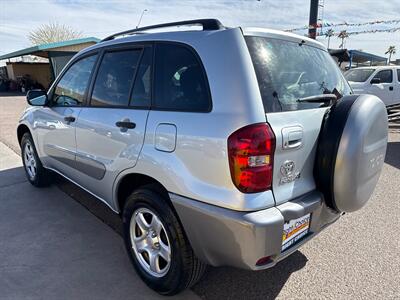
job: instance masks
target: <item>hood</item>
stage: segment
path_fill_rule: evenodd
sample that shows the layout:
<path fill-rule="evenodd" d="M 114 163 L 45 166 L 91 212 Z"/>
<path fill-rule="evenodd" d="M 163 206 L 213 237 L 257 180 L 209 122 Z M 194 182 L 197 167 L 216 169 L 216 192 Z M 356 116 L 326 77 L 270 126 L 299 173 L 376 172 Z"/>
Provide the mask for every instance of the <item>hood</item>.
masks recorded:
<path fill-rule="evenodd" d="M 363 82 L 358 82 L 348 81 L 348 82 L 350 85 L 354 93 L 360 92 L 364 90 L 365 83 Z"/>

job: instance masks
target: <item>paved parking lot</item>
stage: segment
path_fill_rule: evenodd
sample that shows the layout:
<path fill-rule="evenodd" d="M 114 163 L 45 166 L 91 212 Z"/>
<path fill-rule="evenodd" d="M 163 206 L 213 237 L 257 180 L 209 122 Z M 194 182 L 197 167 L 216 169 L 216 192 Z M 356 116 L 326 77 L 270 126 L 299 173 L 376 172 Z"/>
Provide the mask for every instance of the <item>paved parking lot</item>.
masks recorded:
<path fill-rule="evenodd" d="M 0 97 L 0 299 L 156 299 L 160 297 L 148 289 L 135 274 L 125 253 L 120 235 L 120 220 L 103 205 L 85 192 L 62 179 L 56 178 L 56 184 L 49 188 L 35 189 L 26 181 L 17 155 L 4 144 L 18 151 L 18 146 L 14 135 L 17 118 L 25 105 L 23 97 Z M 212 299 L 325 299 L 400 299 L 400 188 L 400 134 L 392 132 L 390 138 L 384 169 L 374 195 L 365 208 L 358 212 L 346 215 L 290 257 L 270 270 L 251 272 L 229 268 L 210 268 L 203 280 L 189 291 L 175 298 L 188 299 L 195 298 Z"/>

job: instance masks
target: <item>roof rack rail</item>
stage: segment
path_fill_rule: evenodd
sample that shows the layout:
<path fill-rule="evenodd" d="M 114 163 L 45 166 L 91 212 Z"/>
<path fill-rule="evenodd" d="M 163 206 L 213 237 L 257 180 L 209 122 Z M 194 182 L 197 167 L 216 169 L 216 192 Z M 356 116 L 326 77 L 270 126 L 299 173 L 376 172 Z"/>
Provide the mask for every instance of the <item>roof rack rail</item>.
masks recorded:
<path fill-rule="evenodd" d="M 219 30 L 225 28 L 219 20 L 215 19 L 197 19 L 193 20 L 190 20 L 175 22 L 154 25 L 128 30 L 111 35 L 101 40 L 100 42 L 103 42 L 112 40 L 119 36 L 127 35 L 131 35 L 137 33 L 143 33 L 143 31 L 160 28 L 172 27 L 188 25 L 201 25 L 203 28 L 203 30 Z"/>

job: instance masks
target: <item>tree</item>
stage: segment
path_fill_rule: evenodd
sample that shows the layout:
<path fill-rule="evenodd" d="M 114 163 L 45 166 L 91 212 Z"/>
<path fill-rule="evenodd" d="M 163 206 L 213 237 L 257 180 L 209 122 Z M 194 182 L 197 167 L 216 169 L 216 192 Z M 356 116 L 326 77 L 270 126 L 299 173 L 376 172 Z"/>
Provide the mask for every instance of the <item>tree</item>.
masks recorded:
<path fill-rule="evenodd" d="M 327 47 L 329 50 L 330 40 L 330 39 L 333 35 L 334 37 L 334 30 L 332 29 L 330 29 L 325 32 L 325 37 L 328 38 L 328 43 Z"/>
<path fill-rule="evenodd" d="M 389 54 L 389 56 L 387 64 L 389 65 L 391 60 L 391 56 L 394 54 L 396 54 L 396 50 L 395 46 L 391 45 L 393 46 L 389 46 L 388 50 L 384 53 L 387 54 Z"/>
<path fill-rule="evenodd" d="M 346 48 L 345 47 L 345 43 L 346 39 L 350 36 L 349 35 L 346 30 L 341 31 L 338 35 L 338 39 L 339 37 L 342 41 L 341 45 L 339 47 L 342 49 Z"/>
<path fill-rule="evenodd" d="M 74 30 L 66 25 L 60 24 L 56 22 L 54 23 L 44 24 L 33 30 L 28 34 L 28 38 L 33 45 L 45 44 L 50 43 L 80 38 L 82 37 L 82 32 Z"/>

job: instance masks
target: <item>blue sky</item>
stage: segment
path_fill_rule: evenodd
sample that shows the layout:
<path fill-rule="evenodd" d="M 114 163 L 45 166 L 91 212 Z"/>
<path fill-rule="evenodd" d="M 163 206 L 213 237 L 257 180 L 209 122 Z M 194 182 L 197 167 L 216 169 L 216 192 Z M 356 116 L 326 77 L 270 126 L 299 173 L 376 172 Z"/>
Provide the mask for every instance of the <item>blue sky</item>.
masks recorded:
<path fill-rule="evenodd" d="M 198 18 L 219 18 L 226 26 L 257 26 L 278 29 L 290 29 L 308 24 L 309 8 L 309 0 L 278 1 L 274 0 L 212 0 L 151 0 L 83 1 L 73 0 L 69 1 L 59 0 L 0 0 L 0 55 L 30 46 L 27 36 L 28 32 L 42 24 L 56 21 L 83 32 L 85 36 L 95 36 L 101 38 L 113 33 L 135 27 L 143 9 L 147 9 L 142 21 L 143 26 L 156 23 Z M 400 19 L 400 0 L 325 0 L 324 15 L 324 20 L 334 23 L 346 21 L 352 23 L 379 20 Z M 393 33 L 367 34 L 350 37 L 347 42 L 347 47 L 353 49 L 360 49 L 380 55 L 384 54 L 389 45 L 395 45 L 399 51 L 394 58 L 400 58 L 400 31 Z M 331 46 L 338 47 L 341 41 L 334 36 L 331 40 Z M 357 29 L 376 29 L 385 28 L 384 26 L 365 26 Z M 326 44 L 327 39 L 321 37 L 320 41 Z M 391 26 L 400 27 L 400 23 Z M 348 28 L 349 31 L 357 28 Z"/>

